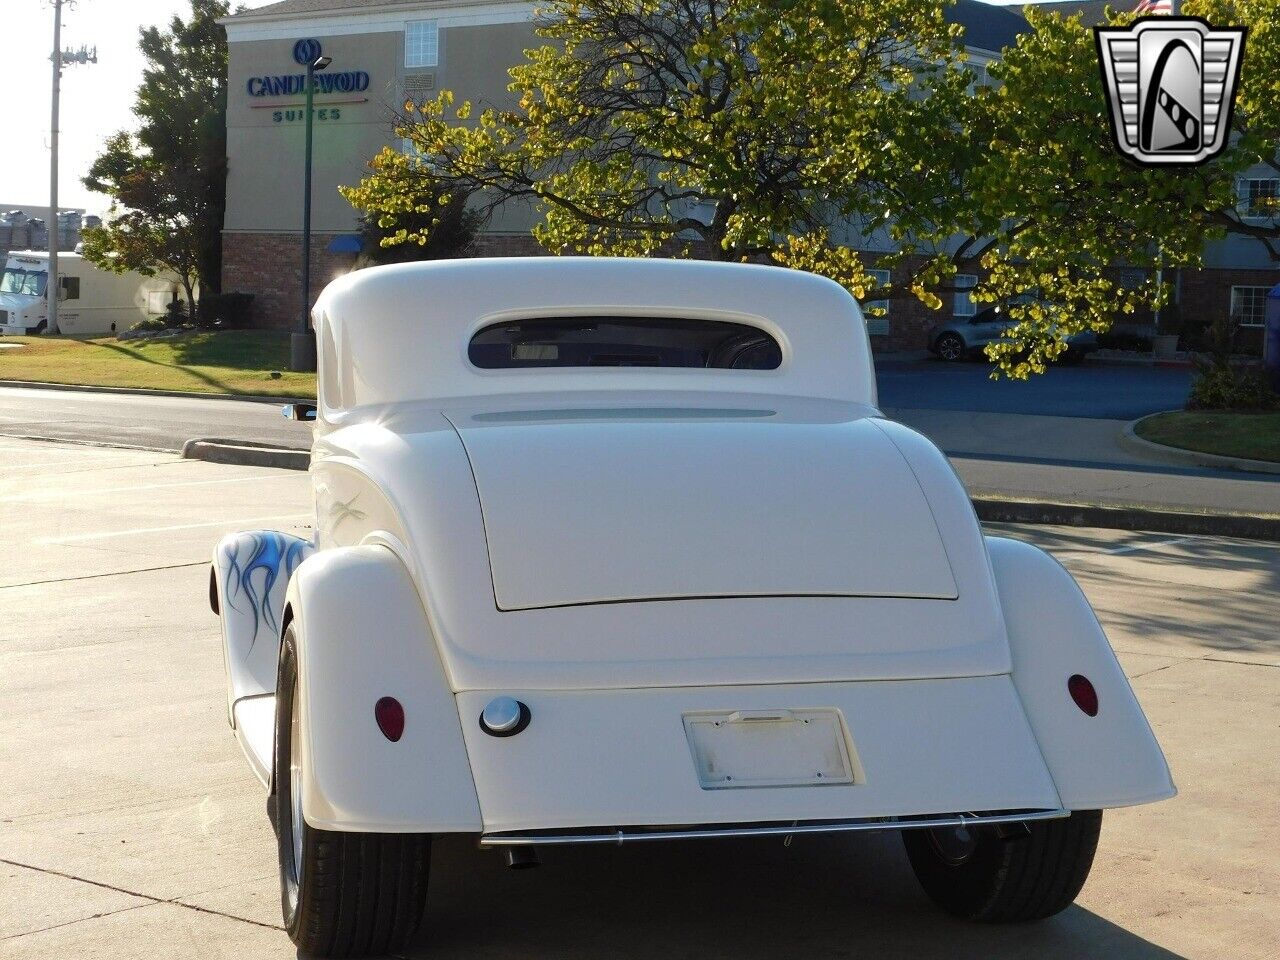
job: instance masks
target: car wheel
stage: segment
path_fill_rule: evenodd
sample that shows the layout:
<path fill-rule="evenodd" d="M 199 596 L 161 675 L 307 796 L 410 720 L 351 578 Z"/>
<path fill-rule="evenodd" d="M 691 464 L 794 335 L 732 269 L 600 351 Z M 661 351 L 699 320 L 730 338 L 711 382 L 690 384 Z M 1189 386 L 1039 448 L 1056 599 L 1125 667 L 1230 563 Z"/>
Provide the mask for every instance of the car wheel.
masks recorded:
<path fill-rule="evenodd" d="M 303 758 L 298 748 L 302 731 L 298 692 L 298 667 L 295 628 L 290 624 L 282 644 L 277 687 L 273 803 L 281 881 L 283 920 L 286 931 L 302 953 L 320 957 L 378 956 L 401 948 L 415 935 L 425 907 L 431 843 L 429 835 L 334 832 L 312 828 L 303 821 Z"/>
<path fill-rule="evenodd" d="M 994 923 L 1021 922 L 1043 919 L 1062 911 L 1074 901 L 1090 872 L 1099 835 L 1102 811 L 1076 811 L 1066 818 L 1025 823 L 1025 829 L 1003 835 L 990 828 L 954 828 L 907 830 L 901 833 L 914 872 L 928 896 L 948 912 L 969 920 Z"/>
<path fill-rule="evenodd" d="M 957 362 L 964 360 L 968 353 L 968 348 L 962 337 L 954 333 L 943 333 L 936 342 L 935 350 L 944 361 Z"/>

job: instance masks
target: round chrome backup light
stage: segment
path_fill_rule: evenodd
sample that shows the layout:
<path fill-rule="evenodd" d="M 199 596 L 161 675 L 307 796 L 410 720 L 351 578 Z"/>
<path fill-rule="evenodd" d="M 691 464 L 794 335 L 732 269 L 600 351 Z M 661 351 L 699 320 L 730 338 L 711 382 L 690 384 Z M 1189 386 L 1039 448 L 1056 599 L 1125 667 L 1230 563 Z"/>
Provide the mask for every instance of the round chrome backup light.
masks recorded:
<path fill-rule="evenodd" d="M 488 734 L 498 737 L 506 737 L 515 735 L 527 727 L 531 718 L 529 708 L 523 703 L 511 697 L 502 696 L 494 699 L 487 704 L 480 717 L 480 726 Z"/>

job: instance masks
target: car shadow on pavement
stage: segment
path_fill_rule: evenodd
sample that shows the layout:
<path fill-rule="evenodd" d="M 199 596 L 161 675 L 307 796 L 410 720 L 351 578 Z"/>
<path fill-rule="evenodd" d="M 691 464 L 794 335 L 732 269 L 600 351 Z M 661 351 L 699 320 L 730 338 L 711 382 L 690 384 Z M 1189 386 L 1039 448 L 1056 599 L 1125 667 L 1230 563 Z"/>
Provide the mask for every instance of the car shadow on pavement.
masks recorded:
<path fill-rule="evenodd" d="M 547 848 L 540 868 L 511 871 L 498 851 L 482 851 L 461 838 L 438 842 L 433 855 L 430 905 L 419 943 L 404 956 L 442 958 L 699 958 L 855 958 L 1079 960 L 1084 957 L 1106 957 L 1110 960 L 1178 960 L 1178 956 L 1076 905 L 1043 923 L 1006 926 L 970 925 L 936 910 L 917 887 L 896 834 L 872 836 L 803 836 L 786 846 L 781 838 L 683 843 L 661 842 L 592 848 Z M 1106 861 L 1105 836 L 1098 863 Z"/>

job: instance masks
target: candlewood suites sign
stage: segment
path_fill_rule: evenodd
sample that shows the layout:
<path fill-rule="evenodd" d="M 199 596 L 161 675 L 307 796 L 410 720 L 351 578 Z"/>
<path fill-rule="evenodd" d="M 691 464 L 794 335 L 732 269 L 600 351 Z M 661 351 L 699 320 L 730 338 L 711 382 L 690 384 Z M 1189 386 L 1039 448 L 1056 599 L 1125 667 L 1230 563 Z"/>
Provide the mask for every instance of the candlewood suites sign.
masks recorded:
<path fill-rule="evenodd" d="M 269 98 L 303 96 L 306 92 L 306 72 L 298 73 L 251 76 L 246 82 L 246 93 L 257 101 L 252 104 L 255 108 L 272 109 L 272 120 L 277 123 L 304 119 L 305 109 L 296 104 L 276 104 L 261 102 Z M 315 95 L 356 94 L 367 91 L 370 84 L 370 74 L 362 70 L 343 71 L 318 71 L 313 74 Z M 293 49 L 293 59 L 302 66 L 315 62 L 321 54 L 321 44 L 313 38 L 296 42 Z M 318 120 L 336 120 L 341 118 L 341 110 L 331 104 L 317 103 L 315 115 Z M 347 103 L 364 102 L 367 98 L 362 97 L 356 100 L 338 101 Z"/>

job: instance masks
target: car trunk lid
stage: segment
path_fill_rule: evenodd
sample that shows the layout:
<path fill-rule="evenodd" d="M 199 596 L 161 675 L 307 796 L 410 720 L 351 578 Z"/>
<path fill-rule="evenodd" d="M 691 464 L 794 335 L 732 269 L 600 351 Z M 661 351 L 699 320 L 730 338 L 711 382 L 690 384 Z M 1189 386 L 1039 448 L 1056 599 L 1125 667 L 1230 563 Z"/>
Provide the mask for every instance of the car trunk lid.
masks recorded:
<path fill-rule="evenodd" d="M 496 604 L 503 611 L 669 599 L 790 596 L 956 599 L 957 586 L 938 527 L 912 470 L 892 442 L 868 418 L 800 418 L 769 409 L 603 408 L 599 409 L 452 412 L 449 416 L 465 447 L 480 500 Z"/>

